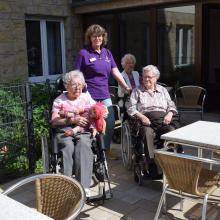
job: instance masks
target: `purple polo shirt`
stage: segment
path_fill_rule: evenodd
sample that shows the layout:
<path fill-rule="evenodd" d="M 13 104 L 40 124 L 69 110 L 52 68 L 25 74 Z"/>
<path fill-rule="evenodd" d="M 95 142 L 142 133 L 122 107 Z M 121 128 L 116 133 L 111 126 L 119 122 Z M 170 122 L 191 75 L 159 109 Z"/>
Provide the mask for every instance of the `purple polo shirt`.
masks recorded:
<path fill-rule="evenodd" d="M 108 49 L 104 48 L 101 49 L 101 53 L 100 54 L 95 51 L 91 48 L 85 48 L 87 49 L 82 49 L 79 53 L 77 57 L 75 65 L 75 69 L 78 69 L 83 72 L 87 85 L 88 90 L 91 95 L 93 99 L 98 100 L 102 100 L 106 99 L 110 97 L 108 86 L 108 80 L 111 73 L 112 68 L 117 67 L 117 66 L 111 53 Z"/>

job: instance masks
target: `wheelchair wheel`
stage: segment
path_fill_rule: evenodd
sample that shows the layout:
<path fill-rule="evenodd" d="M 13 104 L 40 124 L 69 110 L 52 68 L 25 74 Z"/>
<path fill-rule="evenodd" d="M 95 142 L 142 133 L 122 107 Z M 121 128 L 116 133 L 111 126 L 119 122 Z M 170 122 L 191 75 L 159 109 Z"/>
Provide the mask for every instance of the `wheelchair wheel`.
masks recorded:
<path fill-rule="evenodd" d="M 51 143 L 46 136 L 43 136 L 41 139 L 42 156 L 43 164 L 43 172 L 46 173 L 54 173 L 59 174 L 63 173 L 63 165 L 62 167 L 63 162 L 61 153 L 57 154 L 51 152 Z"/>
<path fill-rule="evenodd" d="M 126 169 L 131 170 L 133 166 L 132 157 L 133 151 L 133 147 L 131 139 L 131 134 L 129 125 L 127 121 L 125 121 L 122 126 L 121 144 L 121 151 L 123 164 Z"/>

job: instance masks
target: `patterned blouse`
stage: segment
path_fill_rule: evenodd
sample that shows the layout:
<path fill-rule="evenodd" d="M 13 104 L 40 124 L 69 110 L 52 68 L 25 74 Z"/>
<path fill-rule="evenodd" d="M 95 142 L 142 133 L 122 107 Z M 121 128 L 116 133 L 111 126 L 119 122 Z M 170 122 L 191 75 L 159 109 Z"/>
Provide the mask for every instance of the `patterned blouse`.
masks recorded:
<path fill-rule="evenodd" d="M 175 105 L 173 101 L 172 101 L 168 92 L 166 88 L 157 84 L 156 86 L 156 90 L 153 92 L 146 91 L 143 87 L 137 88 L 134 89 L 130 97 L 130 101 L 128 105 L 127 111 L 130 116 L 134 116 L 137 112 L 139 112 L 143 114 L 146 112 L 157 111 L 167 112 L 167 113 L 171 111 L 175 114 L 177 114 L 177 110 Z"/>

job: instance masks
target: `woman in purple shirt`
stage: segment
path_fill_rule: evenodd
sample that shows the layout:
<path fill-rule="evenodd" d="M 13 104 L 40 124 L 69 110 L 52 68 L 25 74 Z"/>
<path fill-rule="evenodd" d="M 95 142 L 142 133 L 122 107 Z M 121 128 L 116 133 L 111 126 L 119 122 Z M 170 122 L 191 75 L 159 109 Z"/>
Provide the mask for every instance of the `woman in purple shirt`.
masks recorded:
<path fill-rule="evenodd" d="M 103 102 L 104 105 L 108 108 L 109 114 L 106 120 L 107 123 L 105 139 L 105 145 L 106 149 L 110 150 L 111 138 L 113 133 L 114 125 L 114 114 L 110 97 L 108 84 L 109 77 L 111 73 L 123 89 L 130 91 L 129 85 L 127 85 L 118 69 L 113 57 L 111 53 L 108 49 L 104 48 L 107 42 L 107 33 L 104 28 L 99 25 L 95 24 L 88 27 L 85 34 L 85 42 L 86 48 L 82 49 L 79 53 L 75 64 L 75 68 L 83 72 L 87 85 L 88 90 L 94 100 Z"/>

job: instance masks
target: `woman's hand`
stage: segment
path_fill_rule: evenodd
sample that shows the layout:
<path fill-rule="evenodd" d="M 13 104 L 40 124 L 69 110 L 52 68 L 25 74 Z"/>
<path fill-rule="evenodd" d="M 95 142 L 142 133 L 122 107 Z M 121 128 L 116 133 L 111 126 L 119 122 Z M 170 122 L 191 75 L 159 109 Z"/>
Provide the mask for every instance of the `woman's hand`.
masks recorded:
<path fill-rule="evenodd" d="M 126 87 L 125 87 L 124 91 L 125 89 L 125 94 L 130 95 L 132 91 L 132 89 L 128 86 Z"/>
<path fill-rule="evenodd" d="M 84 117 L 80 116 L 75 116 L 77 117 L 73 117 L 69 119 L 69 122 L 72 124 L 77 125 L 83 127 L 84 127 L 88 124 L 88 120 Z"/>
<path fill-rule="evenodd" d="M 169 125 L 172 119 L 173 113 L 172 112 L 168 112 L 165 116 L 163 122 L 165 125 Z"/>

